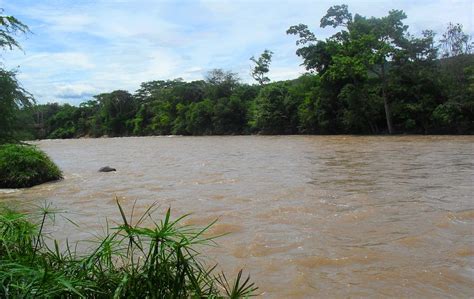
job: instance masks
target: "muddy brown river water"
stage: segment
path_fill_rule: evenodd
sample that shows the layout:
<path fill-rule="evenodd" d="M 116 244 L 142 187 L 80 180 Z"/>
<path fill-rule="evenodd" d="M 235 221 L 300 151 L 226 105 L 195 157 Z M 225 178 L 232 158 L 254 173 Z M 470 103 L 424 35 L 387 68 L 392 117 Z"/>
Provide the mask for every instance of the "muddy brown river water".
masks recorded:
<path fill-rule="evenodd" d="M 213 233 L 231 233 L 219 239 L 219 247 L 203 248 L 211 263 L 216 261 L 225 272 L 234 273 L 243 266 L 258 285 L 264 298 L 354 298 L 365 297 L 474 298 L 474 136 L 399 136 L 393 137 L 325 136 L 243 136 L 239 137 L 152 137 L 66 140 L 45 140 L 36 143 L 63 169 L 65 179 L 59 182 L 45 184 L 28 189 L 0 191 L 0 201 L 12 203 L 27 207 L 48 201 L 78 224 L 79 228 L 59 217 L 51 232 L 55 238 L 74 240 L 89 238 L 103 230 L 106 216 L 112 223 L 117 218 L 116 195 L 128 211 L 137 200 L 136 215 L 141 214 L 152 202 L 158 202 L 162 213 L 170 206 L 175 216 L 191 212 L 188 224 L 205 225 L 218 217 Z M 107 165 L 116 168 L 116 173 L 98 173 L 99 168 Z"/>

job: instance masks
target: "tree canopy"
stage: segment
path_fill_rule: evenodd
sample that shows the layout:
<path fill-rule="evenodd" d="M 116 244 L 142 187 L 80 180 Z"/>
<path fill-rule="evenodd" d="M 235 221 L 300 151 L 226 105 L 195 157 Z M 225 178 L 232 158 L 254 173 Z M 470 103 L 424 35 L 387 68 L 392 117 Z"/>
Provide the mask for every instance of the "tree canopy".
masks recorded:
<path fill-rule="evenodd" d="M 19 124 L 18 117 L 20 109 L 28 107 L 32 105 L 34 101 L 33 96 L 21 86 L 16 77 L 16 72 L 4 69 L 2 62 L 0 60 L 0 144 L 14 140 L 18 130 L 23 124 Z M 3 15 L 3 9 L 0 9 L 0 50 L 10 50 L 21 47 L 14 36 L 19 33 L 26 33 L 29 31 L 28 27 L 12 16 Z M 2 57 L 0 53 L 0 59 Z"/>
<path fill-rule="evenodd" d="M 261 85 L 263 85 L 266 83 L 270 82 L 270 78 L 265 75 L 269 72 L 269 68 L 271 61 L 271 60 L 273 53 L 272 51 L 265 49 L 258 59 L 252 56 L 250 59 L 255 65 L 252 69 L 251 74 L 254 79 Z"/>
<path fill-rule="evenodd" d="M 13 16 L 3 15 L 4 10 L 0 7 L 0 46 L 3 50 L 7 49 L 12 50 L 15 48 L 21 49 L 20 45 L 14 36 L 20 33 L 21 34 L 29 32 L 29 28 Z"/>

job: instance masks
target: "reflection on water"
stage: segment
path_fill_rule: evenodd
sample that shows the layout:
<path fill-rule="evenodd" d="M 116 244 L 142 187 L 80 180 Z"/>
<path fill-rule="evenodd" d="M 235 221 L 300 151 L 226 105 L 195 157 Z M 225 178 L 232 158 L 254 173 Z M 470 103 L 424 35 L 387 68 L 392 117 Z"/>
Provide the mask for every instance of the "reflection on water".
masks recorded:
<path fill-rule="evenodd" d="M 190 224 L 204 225 L 219 217 L 219 222 L 213 229 L 214 234 L 231 233 L 220 239 L 220 247 L 205 249 L 207 255 L 219 263 L 226 272 L 234 272 L 243 267 L 250 272 L 266 297 L 292 297 L 297 298 L 320 297 L 474 297 L 474 187 L 474 137 L 438 137 L 408 136 L 404 137 L 292 136 L 272 137 L 249 136 L 245 137 L 164 137 L 58 140 L 42 141 L 38 143 L 64 171 L 65 180 L 28 189 L 0 191 L 0 201 L 41 204 L 45 200 L 51 201 L 57 208 L 68 211 L 67 217 L 81 225 L 80 230 L 60 218 L 53 234 L 60 238 L 74 240 L 89 238 L 103 228 L 106 216 L 110 221 L 117 220 L 116 195 L 129 210 L 137 200 L 134 214 L 138 217 L 152 202 L 159 202 L 162 211 L 171 206 L 174 214 L 195 213 L 186 221 Z M 98 169 L 106 164 L 118 169 L 116 173 L 97 173 Z"/>

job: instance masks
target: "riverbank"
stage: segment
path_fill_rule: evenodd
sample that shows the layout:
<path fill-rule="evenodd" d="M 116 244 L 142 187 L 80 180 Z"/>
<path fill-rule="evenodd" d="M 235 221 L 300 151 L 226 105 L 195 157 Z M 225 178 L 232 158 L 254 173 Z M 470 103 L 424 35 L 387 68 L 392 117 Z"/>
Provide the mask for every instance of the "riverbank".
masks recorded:
<path fill-rule="evenodd" d="M 34 297 L 45 298 L 79 297 L 84 298 L 134 298 L 143 297 L 162 298 L 213 297 L 246 298 L 255 294 L 257 287 L 251 282 L 249 277 L 243 279 L 241 270 L 234 280 L 229 280 L 224 273 L 214 273 L 215 266 L 205 266 L 196 246 L 212 245 L 216 238 L 206 234 L 213 222 L 201 229 L 180 225 L 185 216 L 172 220 L 169 208 L 161 222 L 150 218 L 157 209 L 151 205 L 143 216 L 133 222 L 133 217 L 128 217 L 117 200 L 117 206 L 123 222 L 115 227 L 108 227 L 106 235 L 94 241 L 92 248 L 89 252 L 77 252 L 75 246 L 67 242 L 61 246 L 56 240 L 48 240 L 47 233 L 51 221 L 58 212 L 47 205 L 41 210 L 39 215 L 20 213 L 4 208 L 0 209 L 0 296 L 6 298 Z"/>

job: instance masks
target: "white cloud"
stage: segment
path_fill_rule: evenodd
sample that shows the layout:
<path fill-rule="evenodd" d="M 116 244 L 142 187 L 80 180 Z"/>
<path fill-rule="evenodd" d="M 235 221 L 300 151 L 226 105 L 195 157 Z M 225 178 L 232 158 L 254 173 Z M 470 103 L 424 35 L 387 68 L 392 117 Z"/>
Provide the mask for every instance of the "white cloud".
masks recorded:
<path fill-rule="evenodd" d="M 305 73 L 305 71 L 304 67 L 296 67 L 290 66 L 292 67 L 284 66 L 274 66 L 269 73 L 269 78 L 273 81 L 285 80 L 290 79 L 294 79 Z"/>
<path fill-rule="evenodd" d="M 47 14 L 43 15 L 43 20 L 45 20 L 47 24 L 49 24 L 51 30 L 64 31 L 64 32 L 79 31 L 85 30 L 88 28 L 92 28 L 92 19 L 90 16 L 81 14 L 64 14 L 60 12 L 57 12 L 53 14 Z"/>
<path fill-rule="evenodd" d="M 86 98 L 98 93 L 98 89 L 93 86 L 86 84 L 80 83 L 75 84 L 55 85 L 52 92 L 56 97 L 63 99 L 78 99 L 76 98 L 82 99 Z"/>
<path fill-rule="evenodd" d="M 63 68 L 84 69 L 91 69 L 95 67 L 95 64 L 91 60 L 91 59 L 86 53 L 78 52 L 64 52 L 60 53 L 39 53 L 25 56 L 25 58 L 22 62 L 22 65 L 28 67 L 46 67 L 50 69 L 54 69 L 60 72 Z"/>

